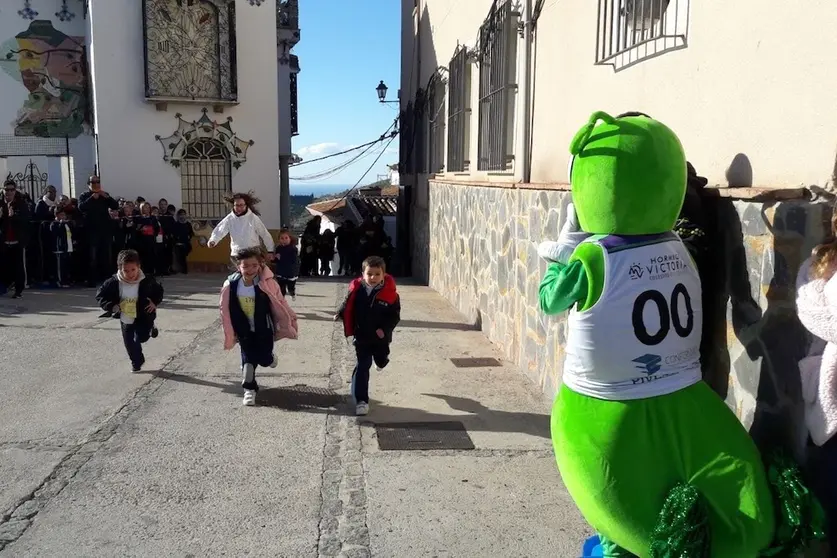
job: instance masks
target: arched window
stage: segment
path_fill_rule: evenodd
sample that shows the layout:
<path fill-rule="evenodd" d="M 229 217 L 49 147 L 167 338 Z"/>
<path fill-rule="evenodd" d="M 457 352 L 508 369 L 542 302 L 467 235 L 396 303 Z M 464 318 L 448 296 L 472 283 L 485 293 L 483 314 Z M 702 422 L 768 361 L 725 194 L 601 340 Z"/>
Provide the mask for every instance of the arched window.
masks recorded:
<path fill-rule="evenodd" d="M 229 211 L 224 197 L 232 191 L 231 166 L 230 156 L 226 147 L 218 141 L 208 138 L 199 138 L 188 144 L 180 163 L 181 179 L 182 206 L 194 220 L 210 220 L 223 218 Z"/>

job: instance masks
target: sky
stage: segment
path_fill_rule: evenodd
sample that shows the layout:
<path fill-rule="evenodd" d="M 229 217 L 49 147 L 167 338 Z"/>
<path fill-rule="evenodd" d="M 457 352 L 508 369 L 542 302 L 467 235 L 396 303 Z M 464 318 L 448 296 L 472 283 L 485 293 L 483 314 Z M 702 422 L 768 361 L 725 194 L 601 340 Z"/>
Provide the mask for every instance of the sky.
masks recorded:
<path fill-rule="evenodd" d="M 400 79 L 400 0 L 370 0 L 360 3 L 343 0 L 310 0 L 300 3 L 301 40 L 292 50 L 298 56 L 301 69 L 298 79 L 298 117 L 299 134 L 293 138 L 293 152 L 307 161 L 377 139 L 393 122 L 398 115 L 398 104 L 379 104 L 375 88 L 382 79 L 389 88 L 387 100 L 396 100 Z M 338 174 L 315 181 L 300 181 L 294 179 L 333 168 L 359 152 L 330 158 L 323 161 L 291 167 L 291 187 L 301 194 L 301 186 L 354 185 L 370 166 L 384 145 L 380 145 Z M 388 165 L 398 161 L 397 137 L 360 184 L 376 181 L 378 174 L 386 174 Z"/>

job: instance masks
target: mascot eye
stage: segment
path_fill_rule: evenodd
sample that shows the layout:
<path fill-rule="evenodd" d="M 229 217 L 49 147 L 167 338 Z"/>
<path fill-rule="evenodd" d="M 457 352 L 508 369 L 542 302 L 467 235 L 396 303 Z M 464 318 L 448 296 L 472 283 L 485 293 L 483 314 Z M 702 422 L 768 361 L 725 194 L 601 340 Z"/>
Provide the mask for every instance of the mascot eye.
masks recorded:
<path fill-rule="evenodd" d="M 567 173 L 568 181 L 569 184 L 572 184 L 572 173 L 574 162 L 576 156 L 574 154 L 570 159 L 568 163 Z"/>

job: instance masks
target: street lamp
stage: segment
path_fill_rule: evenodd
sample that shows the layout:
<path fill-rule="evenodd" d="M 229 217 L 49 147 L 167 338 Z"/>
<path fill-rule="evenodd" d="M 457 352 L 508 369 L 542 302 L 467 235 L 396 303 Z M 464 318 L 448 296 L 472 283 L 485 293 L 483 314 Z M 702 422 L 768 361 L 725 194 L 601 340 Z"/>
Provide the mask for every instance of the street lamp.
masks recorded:
<path fill-rule="evenodd" d="M 393 101 L 386 101 L 386 97 L 388 89 L 382 79 L 376 88 L 376 90 L 380 103 L 399 103 L 399 100 Z"/>

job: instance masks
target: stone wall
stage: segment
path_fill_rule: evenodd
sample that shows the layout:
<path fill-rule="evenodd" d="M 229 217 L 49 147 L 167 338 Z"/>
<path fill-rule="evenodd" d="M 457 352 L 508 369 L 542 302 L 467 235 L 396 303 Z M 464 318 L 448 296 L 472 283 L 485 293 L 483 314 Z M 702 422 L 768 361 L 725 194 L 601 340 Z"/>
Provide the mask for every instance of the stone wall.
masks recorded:
<path fill-rule="evenodd" d="M 829 231 L 830 204 L 789 198 L 788 192 L 768 192 L 708 190 L 703 200 L 711 249 L 708 271 L 704 279 L 704 376 L 759 441 L 792 441 L 798 446 L 803 440 L 797 362 L 807 351 L 809 337 L 796 318 L 794 307 L 794 281 L 800 264 Z M 561 383 L 566 316 L 546 317 L 538 309 L 538 285 L 547 265 L 535 253 L 542 239 L 557 239 L 571 195 L 563 190 L 500 187 L 431 181 L 427 209 L 415 209 L 412 216 L 414 275 L 425 280 L 477 326 L 548 395 L 554 395 Z M 759 201 L 730 198 L 730 192 L 742 197 L 762 196 Z"/>

